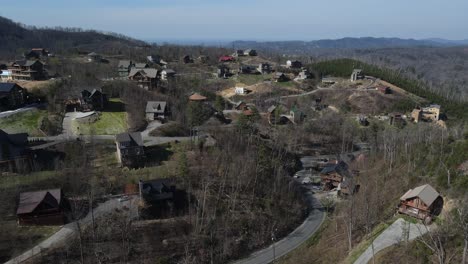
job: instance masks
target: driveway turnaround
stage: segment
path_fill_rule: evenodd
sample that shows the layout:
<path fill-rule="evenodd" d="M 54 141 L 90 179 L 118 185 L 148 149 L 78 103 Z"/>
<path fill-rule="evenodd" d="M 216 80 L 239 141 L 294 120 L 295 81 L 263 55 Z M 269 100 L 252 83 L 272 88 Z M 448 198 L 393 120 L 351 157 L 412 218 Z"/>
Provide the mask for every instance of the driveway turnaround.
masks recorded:
<path fill-rule="evenodd" d="M 406 240 L 411 241 L 418 237 L 423 235 L 428 232 L 427 227 L 422 224 L 413 224 L 406 221 L 401 218 L 399 218 L 381 234 L 373 241 L 374 250 L 372 250 L 372 245 L 368 247 L 364 253 L 353 263 L 356 264 L 367 264 L 372 258 L 378 252 L 392 245 L 397 244 Z"/>
<path fill-rule="evenodd" d="M 306 194 L 307 196 L 307 201 L 309 208 L 309 215 L 303 223 L 291 233 L 281 240 L 266 248 L 258 251 L 246 258 L 235 262 L 232 264 L 265 264 L 270 263 L 292 251 L 305 242 L 319 229 L 325 218 L 325 213 L 321 210 L 323 209 L 320 203 L 309 189 Z"/>

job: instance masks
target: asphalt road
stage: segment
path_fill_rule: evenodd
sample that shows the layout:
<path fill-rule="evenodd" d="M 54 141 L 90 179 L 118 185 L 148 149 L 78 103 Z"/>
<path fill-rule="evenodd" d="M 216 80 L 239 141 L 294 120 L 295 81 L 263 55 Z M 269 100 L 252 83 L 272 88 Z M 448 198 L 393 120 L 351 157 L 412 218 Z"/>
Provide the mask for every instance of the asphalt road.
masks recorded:
<path fill-rule="evenodd" d="M 326 216 L 320 203 L 317 198 L 313 194 L 309 187 L 306 193 L 306 198 L 309 209 L 309 214 L 303 223 L 292 232 L 284 238 L 265 249 L 260 250 L 252 254 L 246 258 L 232 263 L 234 264 L 265 264 L 270 263 L 292 251 L 305 242 L 317 231 L 324 220 Z M 299 178 L 298 181 L 303 180 Z"/>
<path fill-rule="evenodd" d="M 30 111 L 37 110 L 39 106 L 44 106 L 44 104 L 32 104 L 30 105 L 24 106 L 24 107 L 13 110 L 6 111 L 2 112 L 0 112 L 0 118 L 6 117 L 20 113 Z"/>

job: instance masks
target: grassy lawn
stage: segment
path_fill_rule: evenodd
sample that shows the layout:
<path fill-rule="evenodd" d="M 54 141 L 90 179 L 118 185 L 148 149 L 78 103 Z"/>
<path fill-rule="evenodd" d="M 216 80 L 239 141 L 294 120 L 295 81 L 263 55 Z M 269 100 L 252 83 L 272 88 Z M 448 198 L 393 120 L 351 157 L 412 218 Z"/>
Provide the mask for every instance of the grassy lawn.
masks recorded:
<path fill-rule="evenodd" d="M 14 188 L 20 185 L 31 185 L 31 186 L 35 185 L 35 183 L 41 182 L 47 180 L 54 179 L 58 177 L 60 177 L 57 173 L 56 171 L 37 171 L 39 172 L 34 172 L 27 174 L 22 175 L 16 174 L 11 174 L 2 176 L 2 180 L 0 182 L 0 188 L 3 189 Z"/>
<path fill-rule="evenodd" d="M 121 133 L 127 131 L 127 114 L 125 111 L 124 105 L 119 99 L 111 98 L 107 107 L 103 112 L 100 112 L 99 119 L 95 122 L 90 124 L 77 122 L 75 119 L 73 122 L 73 130 L 78 134 L 88 135 L 92 134 L 99 135 L 113 135 Z"/>
<path fill-rule="evenodd" d="M 296 83 L 293 81 L 288 81 L 284 82 L 277 82 L 274 84 L 280 87 L 287 87 L 285 88 L 292 87 L 296 87 Z"/>
<path fill-rule="evenodd" d="M 45 136 L 39 129 L 40 127 L 40 123 L 43 118 L 47 117 L 47 110 L 32 110 L 30 111 L 18 113 L 7 117 L 0 118 L 0 128 L 9 133 L 27 133 L 31 136 Z"/>
<path fill-rule="evenodd" d="M 8 221 L 0 221 L 0 225 L 2 225 L 2 230 L 6 231 L 2 235 L 0 239 L 0 259 L 5 261 L 12 257 L 18 256 L 38 243 L 46 239 L 55 233 L 60 229 L 60 226 L 27 226 L 21 227 L 17 225 L 16 220 L 10 220 Z"/>
<path fill-rule="evenodd" d="M 247 85 L 251 85 L 255 84 L 260 83 L 266 80 L 271 79 L 271 76 L 269 75 L 264 75 L 258 74 L 260 75 L 246 74 L 240 74 L 237 78 L 238 82 L 243 83 Z"/>

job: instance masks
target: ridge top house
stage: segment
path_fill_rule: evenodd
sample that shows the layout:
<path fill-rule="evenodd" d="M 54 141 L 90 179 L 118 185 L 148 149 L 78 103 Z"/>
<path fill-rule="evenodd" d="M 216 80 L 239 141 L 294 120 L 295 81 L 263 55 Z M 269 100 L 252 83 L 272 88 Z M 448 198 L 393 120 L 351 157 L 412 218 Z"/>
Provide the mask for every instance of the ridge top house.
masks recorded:
<path fill-rule="evenodd" d="M 222 56 L 219 58 L 219 62 L 231 62 L 235 61 L 235 58 L 232 56 L 228 56 L 224 55 L 226 56 Z"/>
<path fill-rule="evenodd" d="M 145 157 L 144 146 L 142 136 L 140 132 L 126 132 L 117 135 L 115 140 L 117 151 L 117 158 L 119 163 L 124 167 L 134 167 L 139 165 L 143 162 Z"/>
<path fill-rule="evenodd" d="M 65 213 L 69 208 L 69 204 L 61 189 L 51 189 L 47 190 L 20 193 L 19 202 L 16 214 L 17 214 L 19 225 L 63 225 L 66 221 Z"/>
<path fill-rule="evenodd" d="M 176 72 L 174 70 L 170 69 L 165 69 L 161 71 L 161 80 L 166 81 L 167 81 L 169 77 L 170 78 L 174 77 L 176 74 Z"/>
<path fill-rule="evenodd" d="M 102 60 L 102 56 L 99 54 L 95 52 L 90 52 L 92 53 L 88 53 L 87 58 L 89 62 L 101 62 Z"/>
<path fill-rule="evenodd" d="M 34 59 L 38 60 L 49 56 L 49 51 L 43 48 L 32 48 L 32 49 L 24 54 L 24 57 L 29 60 L 30 59 Z"/>
<path fill-rule="evenodd" d="M 362 73 L 362 69 L 354 69 L 351 75 L 350 81 L 354 82 L 358 80 L 364 79 L 364 74 Z"/>
<path fill-rule="evenodd" d="M 118 64 L 118 69 L 119 77 L 127 77 L 132 67 L 136 66 L 135 65 L 132 61 L 133 60 L 120 60 Z"/>
<path fill-rule="evenodd" d="M 150 121 L 159 120 L 165 120 L 169 114 L 168 108 L 167 106 L 167 102 L 163 101 L 148 101 L 146 107 L 146 119 Z"/>
<path fill-rule="evenodd" d="M 288 60 L 286 63 L 286 67 L 289 68 L 294 69 L 298 69 L 302 68 L 302 62 L 301 62 L 297 60 Z"/>
<path fill-rule="evenodd" d="M 151 63 L 157 64 L 158 65 L 164 68 L 165 68 L 168 63 L 165 61 L 163 59 L 160 55 L 149 55 L 148 57 L 147 55 L 147 60 Z"/>
<path fill-rule="evenodd" d="M 108 100 L 107 101 L 107 96 L 99 90 L 98 89 L 94 89 L 90 92 L 86 89 L 81 92 L 81 107 L 85 110 L 83 111 L 99 110 L 103 110 L 107 104 Z"/>
<path fill-rule="evenodd" d="M 336 188 L 340 194 L 351 194 L 357 192 L 359 189 L 359 185 L 355 183 L 354 178 L 358 173 L 356 171 L 350 172 L 349 167 L 347 163 L 343 161 L 337 161 L 334 163 L 330 163 L 325 166 L 320 172 L 321 181 L 324 190 L 331 190 Z"/>
<path fill-rule="evenodd" d="M 147 90 L 151 90 L 157 86 L 157 82 L 158 70 L 153 68 L 143 68 L 145 69 L 132 68 L 129 73 L 128 78 L 136 83 L 138 86 Z"/>
<path fill-rule="evenodd" d="M 248 93 L 251 92 L 251 91 L 247 89 L 245 84 L 241 83 L 237 83 L 235 87 L 235 94 L 243 95 Z"/>
<path fill-rule="evenodd" d="M 19 85 L 15 83 L 0 83 L 0 111 L 15 109 L 20 107 L 24 105 L 26 101 L 26 94 L 27 94 L 26 90 Z"/>
<path fill-rule="evenodd" d="M 285 82 L 289 80 L 289 79 L 284 73 L 280 72 L 275 72 L 273 75 L 273 80 L 274 78 L 275 82 Z"/>
<path fill-rule="evenodd" d="M 398 213 L 404 214 L 423 220 L 426 224 L 430 224 L 433 217 L 438 215 L 441 213 L 443 206 L 443 199 L 441 195 L 429 184 L 424 184 L 426 185 L 419 186 L 413 189 L 409 189 L 404 195 L 400 197 L 400 202 L 398 208 Z"/>
<path fill-rule="evenodd" d="M 12 62 L 8 68 L 11 72 L 11 76 L 13 80 L 23 80 L 32 81 L 45 79 L 47 73 L 44 68 L 44 64 L 39 60 L 19 60 L 19 61 Z"/>
<path fill-rule="evenodd" d="M 244 56 L 256 56 L 258 55 L 256 50 L 252 49 L 248 49 L 244 51 Z"/>
<path fill-rule="evenodd" d="M 262 72 L 258 71 L 258 67 L 257 67 L 250 65 L 240 65 L 238 73 L 241 74 L 258 74 Z"/>
<path fill-rule="evenodd" d="M 261 73 L 262 74 L 270 74 L 273 70 L 272 71 L 272 66 L 268 63 L 260 63 L 257 69 L 257 71 Z"/>
<path fill-rule="evenodd" d="M 232 74 L 231 75 L 231 70 L 228 66 L 224 64 L 220 64 L 219 66 L 218 64 L 217 74 L 218 78 L 222 78 L 226 79 L 230 77 Z"/>

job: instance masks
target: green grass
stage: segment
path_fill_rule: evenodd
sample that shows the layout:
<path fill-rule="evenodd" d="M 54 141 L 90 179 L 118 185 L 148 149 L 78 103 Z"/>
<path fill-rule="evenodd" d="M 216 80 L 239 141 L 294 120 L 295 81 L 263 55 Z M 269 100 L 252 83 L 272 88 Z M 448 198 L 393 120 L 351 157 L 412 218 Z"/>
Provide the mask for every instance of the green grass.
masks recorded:
<path fill-rule="evenodd" d="M 20 185 L 33 185 L 36 183 L 46 180 L 55 178 L 60 177 L 55 171 L 40 171 L 38 172 L 34 172 L 27 174 L 23 175 L 17 174 L 11 174 L 3 176 L 2 175 L 2 180 L 0 181 L 0 185 L 1 189 L 4 189 L 13 188 Z"/>
<path fill-rule="evenodd" d="M 40 130 L 40 126 L 42 119 L 47 117 L 47 110 L 34 110 L 30 111 L 19 113 L 6 117 L 0 119 L 0 128 L 5 131 L 9 133 L 27 133 L 31 136 L 45 136 Z"/>
<path fill-rule="evenodd" d="M 287 81 L 285 82 L 276 82 L 275 85 L 282 87 L 296 87 L 296 83 L 293 81 Z"/>
<path fill-rule="evenodd" d="M 121 133 L 127 131 L 127 114 L 124 105 L 119 98 L 111 98 L 108 105 L 104 111 L 100 112 L 99 119 L 95 122 L 90 124 L 77 122 L 75 119 L 73 122 L 73 130 L 78 134 L 89 135 L 93 134 L 96 135 L 113 135 Z"/>
<path fill-rule="evenodd" d="M 255 84 L 260 83 L 266 80 L 271 79 L 271 75 L 260 75 L 262 74 L 257 75 L 247 74 L 240 74 L 237 78 L 238 82 L 243 83 L 247 85 L 251 85 Z"/>

